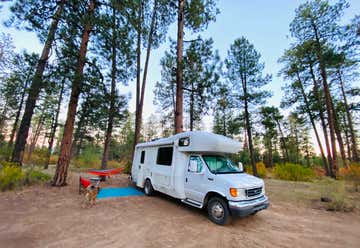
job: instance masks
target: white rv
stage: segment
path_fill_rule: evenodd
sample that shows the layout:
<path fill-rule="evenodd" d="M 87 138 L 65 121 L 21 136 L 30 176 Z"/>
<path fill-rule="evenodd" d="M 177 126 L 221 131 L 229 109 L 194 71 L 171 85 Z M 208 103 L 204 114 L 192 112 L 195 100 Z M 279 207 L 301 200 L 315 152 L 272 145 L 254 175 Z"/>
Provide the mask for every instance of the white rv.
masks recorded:
<path fill-rule="evenodd" d="M 263 180 L 243 172 L 242 165 L 237 166 L 225 155 L 240 152 L 241 143 L 226 137 L 206 132 L 194 131 L 182 133 L 166 138 L 136 145 L 131 175 L 133 181 L 138 187 L 143 188 L 146 195 L 151 195 L 155 190 L 179 199 L 185 203 L 198 208 L 207 208 L 209 219 L 218 224 L 225 224 L 229 222 L 232 216 L 243 216 L 254 214 L 259 211 L 268 208 L 269 202 L 266 196 Z"/>

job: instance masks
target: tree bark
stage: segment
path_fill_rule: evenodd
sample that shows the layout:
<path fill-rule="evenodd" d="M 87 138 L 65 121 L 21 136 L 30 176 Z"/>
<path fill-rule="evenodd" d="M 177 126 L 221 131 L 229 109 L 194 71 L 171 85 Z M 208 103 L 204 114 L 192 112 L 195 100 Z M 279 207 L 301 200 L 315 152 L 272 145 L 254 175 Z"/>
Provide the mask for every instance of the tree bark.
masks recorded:
<path fill-rule="evenodd" d="M 108 122 L 104 147 L 101 165 L 101 169 L 106 169 L 107 167 L 107 163 L 109 155 L 109 151 L 112 133 L 114 116 L 116 109 L 115 110 L 116 92 L 116 70 L 117 72 L 116 64 L 116 60 L 117 52 L 116 48 L 117 44 L 116 23 L 116 17 L 115 8 L 113 8 L 113 25 L 112 54 L 111 61 L 112 59 L 111 81 L 111 82 L 110 105 L 109 110 Z M 103 177 L 103 180 L 105 180 L 105 177 Z"/>
<path fill-rule="evenodd" d="M 53 18 L 45 44 L 43 48 L 42 53 L 37 65 L 36 71 L 32 80 L 28 96 L 26 103 L 25 109 L 17 136 L 14 149 L 12 155 L 12 162 L 19 163 L 21 166 L 22 157 L 27 139 L 32 117 L 37 100 L 43 85 L 42 77 L 49 57 L 49 55 L 58 25 L 64 6 L 65 0 L 60 0 L 58 4 L 56 12 L 53 17 Z"/>
<path fill-rule="evenodd" d="M 342 140 L 341 132 L 339 126 L 338 117 L 334 106 L 333 101 L 331 101 L 331 105 L 334 118 L 334 124 L 335 132 L 337 139 L 340 151 L 340 153 L 342 160 L 344 166 L 347 167 L 346 155 L 344 147 L 343 138 Z"/>
<path fill-rule="evenodd" d="M 340 71 L 338 71 L 339 81 L 345 107 L 346 114 L 347 118 L 348 125 L 350 130 L 351 148 L 352 154 L 351 159 L 356 162 L 360 162 L 359 154 L 358 153 L 357 148 L 357 144 L 355 132 L 353 125 L 352 117 L 350 112 L 348 103 L 344 87 L 344 83 Z"/>
<path fill-rule="evenodd" d="M 349 133 L 348 124 L 345 116 L 343 116 L 344 130 L 345 138 L 346 142 L 346 146 L 347 150 L 348 158 L 351 162 L 352 159 L 352 153 L 350 141 L 350 137 Z"/>
<path fill-rule="evenodd" d="M 66 182 L 67 174 L 71 156 L 71 150 L 72 138 L 77 107 L 80 93 L 81 93 L 83 71 L 86 60 L 87 47 L 89 39 L 93 24 L 92 19 L 94 15 L 95 7 L 95 0 L 91 0 L 89 5 L 88 14 L 88 20 L 85 25 L 82 37 L 79 51 L 78 64 L 76 72 L 75 77 L 72 84 L 72 90 L 68 108 L 67 118 L 64 129 L 59 158 L 57 165 L 56 170 L 52 183 L 53 186 L 65 186 Z"/>
<path fill-rule="evenodd" d="M 176 83 L 177 81 L 176 87 L 177 85 L 176 92 L 176 100 L 175 123 L 175 133 L 181 133 L 183 130 L 183 68 L 182 64 L 183 58 L 183 44 L 184 30 L 183 32 L 184 26 L 184 14 L 185 0 L 178 0 L 178 20 L 177 43 L 177 60 Z"/>
<path fill-rule="evenodd" d="M 44 169 L 48 169 L 48 167 L 50 160 L 51 155 L 54 141 L 57 128 L 58 124 L 58 119 L 59 117 L 62 100 L 65 87 L 65 83 L 66 79 L 65 76 L 62 80 L 61 85 L 58 103 L 57 102 L 57 107 L 55 116 L 53 120 L 51 132 L 49 139 L 49 144 L 47 153 L 46 158 L 45 164 L 44 165 Z"/>

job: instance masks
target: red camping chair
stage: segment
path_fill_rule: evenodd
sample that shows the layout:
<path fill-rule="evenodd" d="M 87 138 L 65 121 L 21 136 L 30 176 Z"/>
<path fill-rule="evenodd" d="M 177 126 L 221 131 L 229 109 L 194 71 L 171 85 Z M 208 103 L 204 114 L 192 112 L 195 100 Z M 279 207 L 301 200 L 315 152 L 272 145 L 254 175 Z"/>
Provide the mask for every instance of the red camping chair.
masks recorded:
<path fill-rule="evenodd" d="M 99 185 L 100 181 L 100 178 L 93 178 L 87 179 L 80 176 L 79 179 L 79 194 L 80 194 L 85 191 L 84 190 L 90 186 L 92 186 L 98 189 L 98 192 L 100 189 Z"/>

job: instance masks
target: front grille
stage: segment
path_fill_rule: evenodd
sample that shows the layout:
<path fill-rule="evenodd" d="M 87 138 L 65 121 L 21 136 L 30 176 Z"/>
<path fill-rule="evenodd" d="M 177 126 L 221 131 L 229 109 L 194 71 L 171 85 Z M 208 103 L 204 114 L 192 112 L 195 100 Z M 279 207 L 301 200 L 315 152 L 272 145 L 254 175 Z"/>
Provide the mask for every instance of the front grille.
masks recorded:
<path fill-rule="evenodd" d="M 249 197 L 254 197 L 260 195 L 262 191 L 262 187 L 260 187 L 258 188 L 248 189 L 245 191 L 248 198 Z"/>

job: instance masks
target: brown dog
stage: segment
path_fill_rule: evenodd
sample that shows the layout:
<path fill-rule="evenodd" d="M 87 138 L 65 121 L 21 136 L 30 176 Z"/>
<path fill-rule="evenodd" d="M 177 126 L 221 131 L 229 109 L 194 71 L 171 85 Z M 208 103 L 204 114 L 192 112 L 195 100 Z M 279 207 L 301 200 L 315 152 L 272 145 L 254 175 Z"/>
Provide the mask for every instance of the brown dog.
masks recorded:
<path fill-rule="evenodd" d="M 86 188 L 85 199 L 88 205 L 92 206 L 96 204 L 96 198 L 99 191 L 98 187 L 94 186 L 95 185 L 91 185 Z"/>

